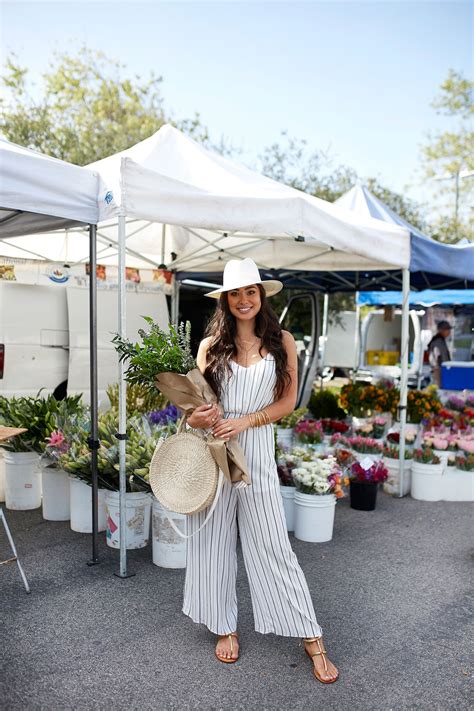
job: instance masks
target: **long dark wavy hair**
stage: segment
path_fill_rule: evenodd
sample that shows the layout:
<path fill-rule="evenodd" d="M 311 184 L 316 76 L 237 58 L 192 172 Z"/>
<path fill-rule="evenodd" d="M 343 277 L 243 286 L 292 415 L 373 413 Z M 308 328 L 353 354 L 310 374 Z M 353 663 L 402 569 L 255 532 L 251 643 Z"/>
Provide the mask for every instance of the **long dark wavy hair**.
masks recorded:
<path fill-rule="evenodd" d="M 226 371 L 232 374 L 229 360 L 238 354 L 235 339 L 237 332 L 236 319 L 232 314 L 228 305 L 227 292 L 223 292 L 220 296 L 216 310 L 208 324 L 204 335 L 211 338 L 207 351 L 207 361 L 204 376 L 214 391 L 218 398 L 221 398 L 221 385 Z M 260 293 L 261 307 L 256 317 L 255 326 L 255 335 L 261 339 L 260 355 L 263 348 L 274 355 L 276 370 L 276 381 L 274 391 L 275 400 L 281 398 L 285 390 L 292 383 L 288 370 L 288 362 L 287 353 L 282 341 L 282 330 L 277 316 L 268 302 L 265 290 L 261 285 L 257 283 Z"/>

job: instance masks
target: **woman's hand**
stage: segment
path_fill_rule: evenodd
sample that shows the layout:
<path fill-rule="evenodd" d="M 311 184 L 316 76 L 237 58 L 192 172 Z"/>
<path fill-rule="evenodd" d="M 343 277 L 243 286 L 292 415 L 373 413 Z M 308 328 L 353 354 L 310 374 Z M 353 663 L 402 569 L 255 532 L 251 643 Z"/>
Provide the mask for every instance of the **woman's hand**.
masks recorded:
<path fill-rule="evenodd" d="M 216 424 L 221 416 L 221 412 L 217 404 L 205 404 L 197 407 L 187 419 L 187 422 L 190 427 L 197 429 L 206 429 L 210 428 L 215 424 Z"/>
<path fill-rule="evenodd" d="M 232 419 L 233 418 L 225 419 L 220 419 L 213 427 L 212 433 L 215 437 L 219 437 L 227 440 L 238 435 L 250 426 L 249 417 L 245 416 L 244 417 Z"/>

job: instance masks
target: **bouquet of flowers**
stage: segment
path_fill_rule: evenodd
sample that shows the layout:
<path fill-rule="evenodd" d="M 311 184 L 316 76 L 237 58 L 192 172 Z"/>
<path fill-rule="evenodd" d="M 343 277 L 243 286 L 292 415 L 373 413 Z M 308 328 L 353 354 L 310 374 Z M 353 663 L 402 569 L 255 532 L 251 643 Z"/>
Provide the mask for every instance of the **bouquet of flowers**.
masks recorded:
<path fill-rule="evenodd" d="M 463 456 L 457 456 L 455 459 L 455 465 L 459 470 L 465 471 L 474 472 L 474 453 Z"/>
<path fill-rule="evenodd" d="M 337 433 L 336 433 L 331 436 L 330 441 L 330 445 L 333 447 L 350 447 L 350 443 L 348 438 L 341 434 Z"/>
<path fill-rule="evenodd" d="M 399 448 L 393 445 L 383 447 L 383 453 L 384 457 L 394 459 L 400 459 L 400 452 Z M 404 456 L 404 460 L 412 459 L 413 456 L 410 450 L 405 449 Z"/>
<path fill-rule="evenodd" d="M 400 440 L 400 432 L 389 432 L 386 438 L 388 443 L 399 444 Z M 416 438 L 416 434 L 413 430 L 407 429 L 405 435 L 405 439 L 406 443 L 410 445 L 413 444 Z"/>
<path fill-rule="evenodd" d="M 382 447 L 381 443 L 374 439 L 369 438 L 365 437 L 353 437 L 349 439 L 350 448 L 355 451 L 359 453 L 370 454 L 382 454 Z"/>
<path fill-rule="evenodd" d="M 430 386 L 423 391 L 415 390 L 408 391 L 407 400 L 407 420 L 414 423 L 420 423 L 422 419 L 438 412 L 443 408 L 437 394 L 437 390 L 435 386 Z"/>
<path fill-rule="evenodd" d="M 465 403 L 464 399 L 456 395 L 451 395 L 446 402 L 446 407 L 451 410 L 459 412 L 463 412 L 465 407 Z"/>
<path fill-rule="evenodd" d="M 354 456 L 351 451 L 341 448 L 337 448 L 334 455 L 339 466 L 344 469 L 351 465 L 355 460 Z"/>
<path fill-rule="evenodd" d="M 465 437 L 458 439 L 458 449 L 470 454 L 474 453 L 474 437 Z"/>
<path fill-rule="evenodd" d="M 294 430 L 296 436 L 299 441 L 306 444 L 320 444 L 323 440 L 323 429 L 320 421 L 310 419 L 306 419 L 297 424 Z"/>
<path fill-rule="evenodd" d="M 440 459 L 434 452 L 430 447 L 425 447 L 414 450 L 413 454 L 413 458 L 415 462 L 425 464 L 440 464 Z"/>
<path fill-rule="evenodd" d="M 350 481 L 368 483 L 383 483 L 388 477 L 388 470 L 382 461 L 373 462 L 369 466 L 370 459 L 368 458 L 367 464 L 364 462 L 356 462 L 351 466 L 350 473 Z"/>
<path fill-rule="evenodd" d="M 303 462 L 293 470 L 293 476 L 295 483 L 297 489 L 303 493 L 315 495 L 321 495 L 334 493 L 338 499 L 345 495 L 341 487 L 345 480 L 339 467 L 334 457 L 320 457 L 308 462 Z"/>
<path fill-rule="evenodd" d="M 373 423 L 373 436 L 375 439 L 379 439 L 383 437 L 384 433 L 385 433 L 386 421 L 383 417 L 375 417 Z"/>
<path fill-rule="evenodd" d="M 337 433 L 340 434 L 345 434 L 349 429 L 349 425 L 339 420 L 329 419 L 331 418 L 326 418 L 321 420 L 322 427 L 325 434 L 332 435 Z"/>
<path fill-rule="evenodd" d="M 298 462 L 298 457 L 297 457 L 290 453 L 280 453 L 277 458 L 277 471 L 281 485 L 286 486 L 296 486 L 292 474 L 292 473 Z"/>
<path fill-rule="evenodd" d="M 171 325 L 168 332 L 163 331 L 150 317 L 143 317 L 150 328 L 148 332 L 143 329 L 138 330 L 142 343 L 133 343 L 117 334 L 112 339 L 121 361 L 129 362 L 124 376 L 128 382 L 140 384 L 151 390 L 155 387 L 186 415 L 190 415 L 198 405 L 217 403 L 216 395 L 198 368 L 191 352 L 191 340 L 190 323 L 180 324 L 177 328 Z M 207 439 L 212 455 L 219 467 L 231 482 L 243 481 L 249 485 L 250 479 L 243 450 L 235 438 L 227 441 L 209 435 Z"/>

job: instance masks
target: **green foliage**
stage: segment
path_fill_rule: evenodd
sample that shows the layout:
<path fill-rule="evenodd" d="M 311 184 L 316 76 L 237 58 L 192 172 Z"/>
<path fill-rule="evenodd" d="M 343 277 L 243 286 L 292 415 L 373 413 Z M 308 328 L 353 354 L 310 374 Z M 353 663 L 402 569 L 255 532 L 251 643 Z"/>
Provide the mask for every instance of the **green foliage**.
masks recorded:
<path fill-rule="evenodd" d="M 345 419 L 345 412 L 339 407 L 337 395 L 326 389 L 323 390 L 313 390 L 308 406 L 310 413 L 317 419 L 322 419 L 326 418 L 335 419 Z"/>
<path fill-rule="evenodd" d="M 129 383 L 126 389 L 126 413 L 130 416 L 149 413 L 155 410 L 160 410 L 165 408 L 168 402 L 167 398 L 160 393 L 157 389 L 151 390 L 142 384 L 136 383 L 133 384 Z M 119 388 L 118 383 L 108 386 L 106 392 L 110 402 L 111 408 L 118 412 L 119 400 Z"/>
<path fill-rule="evenodd" d="M 133 343 L 126 339 L 122 339 L 117 333 L 112 339 L 121 361 L 126 361 L 130 364 L 125 372 L 126 380 L 131 383 L 141 385 L 153 392 L 155 378 L 158 373 L 165 372 L 171 372 L 183 374 L 196 367 L 196 363 L 191 351 L 190 322 L 180 323 L 178 327 L 170 325 L 168 333 L 164 331 L 155 323 L 151 317 L 143 317 L 150 327 L 148 332 L 142 329 L 138 331 L 143 343 Z"/>
<path fill-rule="evenodd" d="M 304 416 L 308 411 L 308 407 L 303 407 L 296 409 L 291 413 L 281 419 L 278 423 L 278 427 L 285 428 L 294 428 L 304 417 Z"/>
<path fill-rule="evenodd" d="M 452 129 L 428 135 L 426 144 L 422 146 L 421 153 L 425 179 L 444 178 L 431 185 L 436 189 L 436 199 L 439 215 L 431 226 L 430 234 L 442 242 L 455 242 L 464 237 L 472 239 L 472 222 L 468 216 L 473 195 L 472 178 L 462 178 L 462 171 L 474 171 L 474 154 L 472 148 L 474 144 L 474 133 L 472 125 L 472 117 L 474 110 L 472 98 L 474 82 L 466 78 L 461 74 L 451 69 L 440 87 L 441 91 L 432 104 L 438 113 L 453 117 Z M 460 172 L 461 177 L 456 177 Z"/>
<path fill-rule="evenodd" d="M 145 417 L 136 416 L 129 419 L 127 423 L 126 458 L 126 491 L 151 491 L 148 481 L 150 463 L 156 446 L 161 435 L 165 432 L 174 432 L 174 426 L 170 425 L 166 428 L 153 427 Z M 100 487 L 115 491 L 119 491 L 119 444 L 115 435 L 118 429 L 118 419 L 116 411 L 110 410 L 99 416 L 98 428 L 100 441 L 100 446 L 97 453 L 98 459 L 98 479 Z M 87 443 L 89 433 L 87 427 L 77 426 L 74 432 L 69 433 L 67 451 L 61 454 L 58 460 L 59 466 L 67 472 L 88 483 L 92 484 L 91 460 L 92 456 Z"/>
<path fill-rule="evenodd" d="M 0 105 L 0 131 L 9 139 L 19 144 L 80 165 L 85 165 L 125 149 L 149 137 L 166 122 L 176 126 L 199 141 L 211 146 L 207 128 L 201 124 L 199 115 L 179 121 L 165 111 L 161 90 L 162 78 L 151 72 L 148 80 L 136 75 L 132 78 L 124 74 L 125 65 L 109 58 L 102 52 L 82 46 L 75 54 L 54 52 L 48 71 L 43 74 L 42 91 L 30 93 L 28 70 L 21 66 L 15 54 L 8 56 L 3 69 L 2 82 L 4 90 Z M 225 144 L 212 148 L 225 152 Z"/>
<path fill-rule="evenodd" d="M 10 398 L 0 397 L 0 424 L 10 427 L 18 427 L 27 428 L 28 431 L 1 444 L 7 450 L 15 452 L 23 452 L 34 451 L 40 453 L 44 452 L 46 444 L 45 440 L 58 426 L 58 422 L 81 411 L 82 407 L 81 401 L 81 395 L 75 396 L 69 396 L 59 402 L 52 394 L 45 398 L 38 397 L 34 398 L 30 397 Z"/>

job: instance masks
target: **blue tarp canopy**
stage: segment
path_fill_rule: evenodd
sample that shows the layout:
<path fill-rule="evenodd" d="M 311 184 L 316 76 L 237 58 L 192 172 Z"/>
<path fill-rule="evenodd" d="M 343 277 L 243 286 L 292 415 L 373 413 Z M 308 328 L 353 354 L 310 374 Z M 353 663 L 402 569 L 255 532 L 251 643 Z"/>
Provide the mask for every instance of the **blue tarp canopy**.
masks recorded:
<path fill-rule="evenodd" d="M 451 278 L 454 283 L 455 278 L 462 281 L 474 279 L 474 245 L 466 241 L 455 245 L 449 244 L 444 244 L 430 238 L 397 214 L 364 186 L 357 184 L 334 203 L 356 212 L 362 216 L 370 216 L 383 221 L 401 226 L 410 231 L 411 239 L 411 254 L 410 263 L 411 281 L 413 285 L 416 273 L 421 272 L 424 276 L 426 286 L 443 287 L 436 283 L 436 276 L 444 275 Z M 459 288 L 466 288 L 465 283 L 460 283 Z"/>
<path fill-rule="evenodd" d="M 415 305 L 430 306 L 439 304 L 452 305 L 474 305 L 474 290 L 470 289 L 465 290 L 426 290 L 418 292 L 410 292 L 409 305 Z M 358 305 L 395 305 L 397 306 L 402 304 L 402 291 L 374 291 L 372 292 L 364 292 L 358 294 L 357 301 Z"/>

